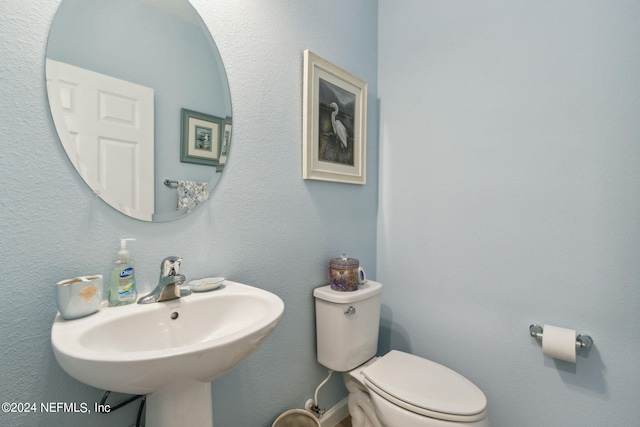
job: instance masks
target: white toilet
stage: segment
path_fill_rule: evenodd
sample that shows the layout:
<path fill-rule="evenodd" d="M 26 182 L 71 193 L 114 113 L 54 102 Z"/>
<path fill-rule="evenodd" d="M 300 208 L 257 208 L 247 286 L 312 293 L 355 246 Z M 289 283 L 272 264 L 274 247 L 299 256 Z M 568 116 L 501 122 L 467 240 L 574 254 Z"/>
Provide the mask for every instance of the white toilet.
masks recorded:
<path fill-rule="evenodd" d="M 486 412 L 487 401 L 482 391 L 471 382 L 456 372 L 437 363 L 401 351 L 393 350 L 381 357 L 375 357 L 378 341 L 382 284 L 368 280 L 355 291 L 349 292 L 333 291 L 329 285 L 314 289 L 316 313 L 317 353 L 319 363 L 334 371 L 343 372 L 344 381 L 349 392 L 348 405 L 353 427 L 489 427 Z"/>

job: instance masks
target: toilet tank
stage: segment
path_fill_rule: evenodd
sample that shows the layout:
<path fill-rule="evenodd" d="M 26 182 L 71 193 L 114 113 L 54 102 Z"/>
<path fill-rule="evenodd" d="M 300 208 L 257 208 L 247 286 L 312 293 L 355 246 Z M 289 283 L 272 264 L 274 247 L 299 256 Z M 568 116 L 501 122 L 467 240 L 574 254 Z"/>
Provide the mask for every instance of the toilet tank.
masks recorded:
<path fill-rule="evenodd" d="M 314 289 L 316 317 L 317 357 L 320 364 L 334 371 L 345 372 L 355 368 L 376 355 L 378 342 L 382 284 L 370 280 L 359 286 L 357 291 L 343 292 L 332 290 L 330 285 L 325 286 Z"/>

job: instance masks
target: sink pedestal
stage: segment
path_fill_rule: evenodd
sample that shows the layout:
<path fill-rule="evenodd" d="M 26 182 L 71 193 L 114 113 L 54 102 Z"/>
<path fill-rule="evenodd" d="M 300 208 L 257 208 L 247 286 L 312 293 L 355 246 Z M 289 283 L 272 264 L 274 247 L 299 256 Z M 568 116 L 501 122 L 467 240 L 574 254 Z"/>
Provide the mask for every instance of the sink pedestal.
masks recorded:
<path fill-rule="evenodd" d="M 213 427 L 211 383 L 193 383 L 181 388 L 156 392 L 147 395 L 146 400 L 146 427 L 173 427 L 183 425 L 187 425 L 191 427 Z"/>

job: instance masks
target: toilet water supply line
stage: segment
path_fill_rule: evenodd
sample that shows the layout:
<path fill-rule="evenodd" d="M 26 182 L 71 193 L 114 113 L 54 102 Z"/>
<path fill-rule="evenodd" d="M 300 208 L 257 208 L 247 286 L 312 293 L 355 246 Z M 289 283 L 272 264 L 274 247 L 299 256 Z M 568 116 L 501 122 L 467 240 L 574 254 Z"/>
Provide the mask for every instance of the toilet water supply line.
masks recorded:
<path fill-rule="evenodd" d="M 325 408 L 321 409 L 318 404 L 318 394 L 321 387 L 326 384 L 332 375 L 334 370 L 328 369 L 328 375 L 325 380 L 323 380 L 315 390 L 314 400 L 312 402 L 309 398 L 305 405 L 305 408 L 316 414 L 318 418 L 322 417 L 326 411 Z"/>

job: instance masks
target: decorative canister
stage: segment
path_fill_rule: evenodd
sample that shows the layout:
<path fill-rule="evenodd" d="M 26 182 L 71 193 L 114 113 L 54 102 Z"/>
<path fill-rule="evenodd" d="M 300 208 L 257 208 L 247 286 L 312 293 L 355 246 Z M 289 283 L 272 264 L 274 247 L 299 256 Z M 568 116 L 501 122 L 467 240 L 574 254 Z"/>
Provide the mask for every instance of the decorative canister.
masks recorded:
<path fill-rule="evenodd" d="M 348 258 L 346 254 L 342 254 L 340 258 L 332 258 L 329 263 L 328 273 L 331 284 L 331 288 L 336 291 L 345 292 L 356 291 L 359 284 L 363 283 L 366 279 L 364 271 L 359 266 L 359 260 L 352 258 Z"/>

